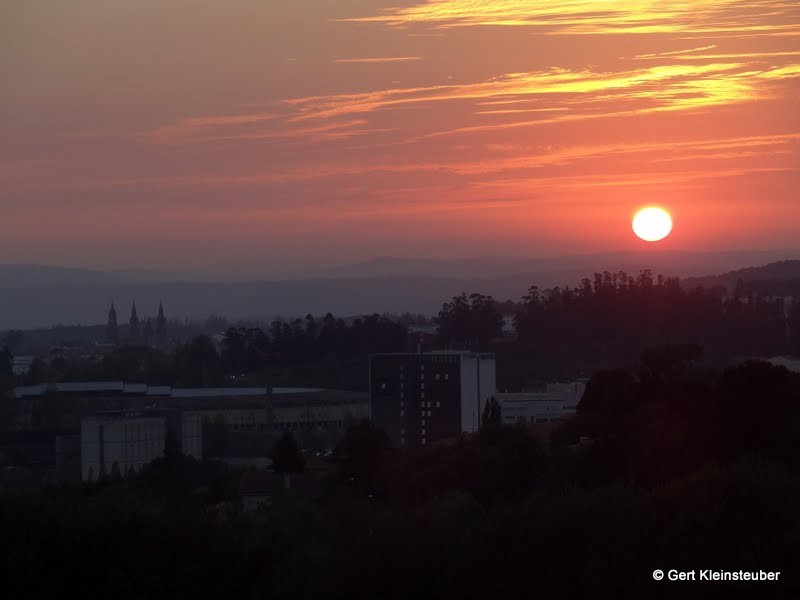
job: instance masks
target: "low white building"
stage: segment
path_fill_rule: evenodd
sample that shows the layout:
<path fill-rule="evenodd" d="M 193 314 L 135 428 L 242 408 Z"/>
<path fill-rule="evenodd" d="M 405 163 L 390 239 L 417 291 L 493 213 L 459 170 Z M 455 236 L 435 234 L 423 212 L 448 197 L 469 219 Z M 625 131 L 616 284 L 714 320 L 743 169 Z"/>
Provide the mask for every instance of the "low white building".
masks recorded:
<path fill-rule="evenodd" d="M 548 384 L 544 392 L 498 393 L 496 398 L 501 406 L 502 423 L 507 424 L 539 424 L 553 422 L 574 415 L 585 390 L 585 382 Z"/>
<path fill-rule="evenodd" d="M 786 367 L 790 371 L 797 373 L 800 373 L 800 358 L 780 357 L 776 357 L 769 360 L 768 362 L 775 366 L 781 366 Z"/>
<path fill-rule="evenodd" d="M 35 356 L 13 356 L 12 363 L 12 373 L 17 376 L 23 376 L 29 373 L 31 367 L 35 360 Z"/>
<path fill-rule="evenodd" d="M 182 454 L 193 458 L 199 461 L 203 460 L 203 419 L 201 415 L 189 413 L 184 413 L 181 417 L 181 426 L 182 430 L 181 441 L 181 446 Z"/>
<path fill-rule="evenodd" d="M 131 470 L 138 472 L 146 464 L 157 458 L 164 456 L 166 436 L 166 418 L 162 416 L 143 416 L 139 413 L 126 414 L 122 413 L 108 416 L 95 416 L 84 418 L 81 423 L 81 460 L 82 480 L 87 481 L 96 481 L 99 477 L 111 476 L 116 469 L 123 477 Z"/>

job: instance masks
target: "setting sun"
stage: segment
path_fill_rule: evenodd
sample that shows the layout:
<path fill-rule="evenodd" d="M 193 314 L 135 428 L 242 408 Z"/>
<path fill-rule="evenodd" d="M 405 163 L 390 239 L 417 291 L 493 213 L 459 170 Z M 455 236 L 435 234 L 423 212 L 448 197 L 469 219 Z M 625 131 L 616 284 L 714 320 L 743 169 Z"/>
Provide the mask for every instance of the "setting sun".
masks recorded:
<path fill-rule="evenodd" d="M 635 234 L 644 241 L 653 242 L 659 241 L 665 238 L 671 233 L 673 225 L 672 219 L 669 213 L 665 209 L 654 207 L 648 207 L 640 210 L 635 214 L 632 223 L 632 227 Z"/>

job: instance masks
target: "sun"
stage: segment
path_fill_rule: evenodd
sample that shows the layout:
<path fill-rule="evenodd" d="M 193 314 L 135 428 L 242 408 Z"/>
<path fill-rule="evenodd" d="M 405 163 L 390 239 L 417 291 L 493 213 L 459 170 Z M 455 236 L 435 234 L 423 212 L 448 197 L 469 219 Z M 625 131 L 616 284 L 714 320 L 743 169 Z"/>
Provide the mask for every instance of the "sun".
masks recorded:
<path fill-rule="evenodd" d="M 656 242 L 664 239 L 671 233 L 673 225 L 672 217 L 666 210 L 656 207 L 646 207 L 637 211 L 632 222 L 632 228 L 635 234 L 640 238 L 648 242 Z"/>

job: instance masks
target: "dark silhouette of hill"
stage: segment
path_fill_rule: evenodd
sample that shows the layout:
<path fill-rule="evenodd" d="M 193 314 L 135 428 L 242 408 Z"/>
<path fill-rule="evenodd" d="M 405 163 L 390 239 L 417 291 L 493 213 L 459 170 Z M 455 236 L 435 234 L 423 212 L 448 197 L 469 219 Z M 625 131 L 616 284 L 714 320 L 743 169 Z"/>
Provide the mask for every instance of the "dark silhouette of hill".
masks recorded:
<path fill-rule="evenodd" d="M 688 289 L 699 287 L 724 287 L 728 293 L 733 293 L 740 281 L 744 284 L 744 291 L 757 291 L 761 294 L 774 295 L 800 295 L 800 260 L 785 260 L 756 267 L 744 268 L 713 276 L 687 278 L 682 281 L 682 286 Z"/>

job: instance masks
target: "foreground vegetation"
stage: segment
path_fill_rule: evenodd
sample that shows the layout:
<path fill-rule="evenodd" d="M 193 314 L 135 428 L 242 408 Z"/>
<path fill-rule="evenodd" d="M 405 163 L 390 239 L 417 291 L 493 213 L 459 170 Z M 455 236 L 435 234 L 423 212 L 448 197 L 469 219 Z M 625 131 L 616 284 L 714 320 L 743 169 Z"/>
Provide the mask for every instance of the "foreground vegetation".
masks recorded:
<path fill-rule="evenodd" d="M 490 410 L 481 433 L 412 453 L 394 452 L 385 434 L 365 422 L 351 428 L 334 454 L 336 471 L 326 479 L 320 495 L 307 496 L 291 491 L 276 495 L 272 504 L 250 514 L 239 510 L 236 473 L 170 454 L 133 478 L 75 488 L 53 488 L 33 494 L 0 496 L 0 529 L 5 533 L 0 569 L 7 587 L 27 590 L 30 596 L 101 593 L 118 598 L 234 597 L 239 598 L 588 598 L 796 598 L 800 593 L 800 519 L 796 513 L 800 502 L 800 388 L 797 375 L 765 363 L 748 363 L 722 372 L 696 368 L 697 347 L 679 346 L 645 352 L 638 370 L 599 372 L 590 382 L 577 416 L 554 433 L 550 449 L 522 427 L 501 426 Z M 780 570 L 780 582 L 654 582 L 654 569 Z M 301 470 L 303 463 L 282 461 L 286 472 Z"/>

